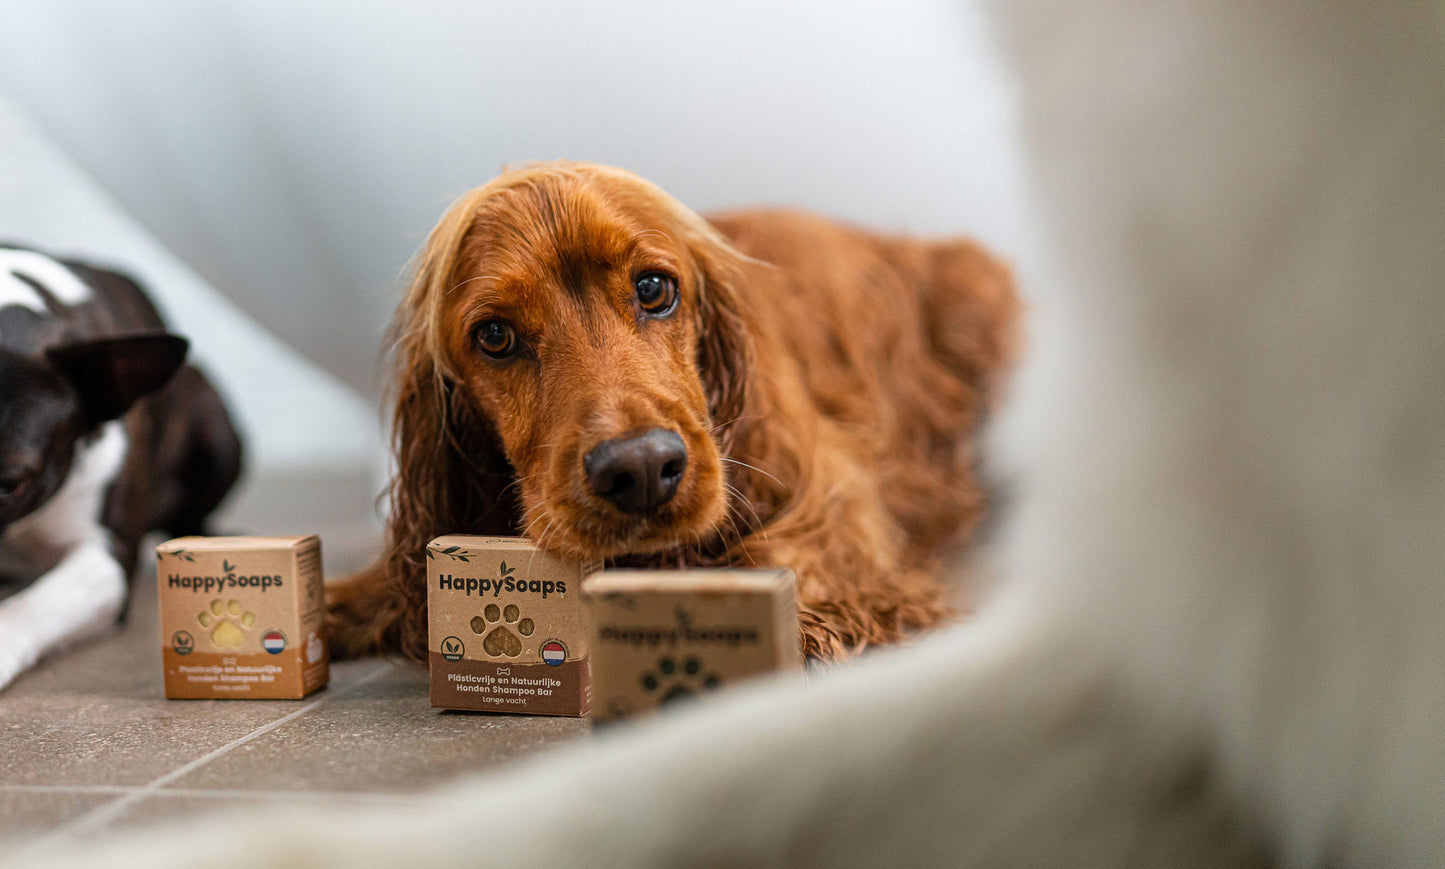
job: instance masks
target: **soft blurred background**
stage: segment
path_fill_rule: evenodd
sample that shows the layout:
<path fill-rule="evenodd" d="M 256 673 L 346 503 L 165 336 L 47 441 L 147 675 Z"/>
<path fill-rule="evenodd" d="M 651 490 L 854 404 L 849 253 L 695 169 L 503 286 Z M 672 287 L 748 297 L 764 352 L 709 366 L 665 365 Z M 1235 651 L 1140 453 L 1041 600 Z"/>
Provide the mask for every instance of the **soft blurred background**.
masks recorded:
<path fill-rule="evenodd" d="M 699 210 L 757 203 L 795 204 L 885 230 L 923 234 L 970 233 L 1015 258 L 1026 255 L 1027 242 L 1009 93 L 988 47 L 981 11 L 967 1 L 687 3 L 658 0 L 585 3 L 402 2 L 398 0 L 74 0 L 0 0 L 0 237 L 121 266 L 145 282 L 230 401 L 248 437 L 251 471 L 229 508 L 227 531 L 322 531 L 334 551 L 361 552 L 380 538 L 378 495 L 385 475 L 382 393 L 385 328 L 413 253 L 449 201 L 511 163 L 565 157 L 610 163 L 642 173 Z"/>

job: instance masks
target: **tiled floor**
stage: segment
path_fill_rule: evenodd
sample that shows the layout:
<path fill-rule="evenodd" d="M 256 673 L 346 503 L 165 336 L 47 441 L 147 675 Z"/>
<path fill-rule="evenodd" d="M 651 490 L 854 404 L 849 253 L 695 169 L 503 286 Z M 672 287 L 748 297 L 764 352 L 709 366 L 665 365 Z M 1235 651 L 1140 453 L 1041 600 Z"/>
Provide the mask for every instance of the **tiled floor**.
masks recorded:
<path fill-rule="evenodd" d="M 262 800 L 323 801 L 407 800 L 409 794 L 467 772 L 489 767 L 548 745 L 585 736 L 588 725 L 581 720 L 441 712 L 429 708 L 424 668 L 412 662 L 380 659 L 336 663 L 329 688 L 302 701 L 166 701 L 160 693 L 160 653 L 153 596 L 140 593 L 129 623 L 120 633 L 52 661 L 17 681 L 0 699 L 0 853 L 19 846 L 40 847 L 138 822 Z"/>
<path fill-rule="evenodd" d="M 119 828 L 197 812 L 264 803 L 415 802 L 426 787 L 557 744 L 587 737 L 585 720 L 445 712 L 430 709 L 424 667 L 406 660 L 372 659 L 334 663 L 330 687 L 301 701 L 166 701 L 163 696 L 153 561 L 139 570 L 127 624 L 117 633 L 45 663 L 0 693 L 0 858 L 34 853 Z M 235 533 L 321 533 L 328 577 L 364 566 L 379 538 L 366 485 L 297 478 L 281 481 L 258 481 L 229 506 L 218 526 Z"/>
<path fill-rule="evenodd" d="M 589 726 L 582 720 L 442 712 L 429 708 L 425 668 L 406 660 L 373 659 L 335 663 L 329 688 L 300 701 L 168 701 L 163 698 L 153 567 L 147 565 L 137 578 L 129 620 L 118 633 L 45 663 L 0 694 L 0 855 L 41 849 L 121 827 L 190 813 L 264 801 L 327 802 L 414 801 L 425 787 L 532 752 L 547 745 L 585 737 Z M 345 570 L 366 557 L 340 536 L 323 533 L 329 576 Z"/>

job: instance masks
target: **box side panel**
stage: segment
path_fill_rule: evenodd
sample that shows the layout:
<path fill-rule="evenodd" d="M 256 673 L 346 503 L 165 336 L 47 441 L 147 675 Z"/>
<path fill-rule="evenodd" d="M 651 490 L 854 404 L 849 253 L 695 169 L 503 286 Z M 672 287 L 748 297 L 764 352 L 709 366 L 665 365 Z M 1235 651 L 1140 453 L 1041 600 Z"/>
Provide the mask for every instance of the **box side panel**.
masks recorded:
<path fill-rule="evenodd" d="M 321 541 L 314 536 L 302 542 L 295 551 L 296 605 L 298 615 L 297 636 L 302 640 L 302 683 L 307 694 L 329 683 L 329 651 L 324 640 L 325 603 L 324 576 Z"/>

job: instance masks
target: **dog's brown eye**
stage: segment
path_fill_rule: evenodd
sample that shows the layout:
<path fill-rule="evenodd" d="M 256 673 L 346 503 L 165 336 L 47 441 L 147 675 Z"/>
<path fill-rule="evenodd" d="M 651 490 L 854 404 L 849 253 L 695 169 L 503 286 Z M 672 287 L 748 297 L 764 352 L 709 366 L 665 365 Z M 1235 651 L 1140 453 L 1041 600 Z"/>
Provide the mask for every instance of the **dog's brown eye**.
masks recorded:
<path fill-rule="evenodd" d="M 670 276 L 659 272 L 647 272 L 635 279 L 634 284 L 638 303 L 645 312 L 653 316 L 662 316 L 670 313 L 675 306 L 678 298 L 677 282 Z"/>
<path fill-rule="evenodd" d="M 0 478 L 0 498 L 4 498 L 17 493 L 25 486 L 25 478 L 18 476 L 6 476 Z"/>
<path fill-rule="evenodd" d="M 495 358 L 504 358 L 513 354 L 517 346 L 516 334 L 510 324 L 500 320 L 488 320 L 479 325 L 474 335 L 477 345 L 484 353 Z"/>

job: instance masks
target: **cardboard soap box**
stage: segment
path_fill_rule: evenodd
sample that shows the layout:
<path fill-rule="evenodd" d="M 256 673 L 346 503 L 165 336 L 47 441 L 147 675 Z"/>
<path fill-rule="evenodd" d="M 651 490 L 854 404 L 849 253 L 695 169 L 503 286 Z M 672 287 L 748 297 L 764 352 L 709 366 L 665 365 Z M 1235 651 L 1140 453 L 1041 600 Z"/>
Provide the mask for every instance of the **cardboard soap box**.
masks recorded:
<path fill-rule="evenodd" d="M 590 707 L 589 637 L 580 602 L 582 580 L 601 566 L 542 551 L 526 538 L 453 535 L 435 538 L 427 548 L 430 688 L 431 705 L 438 708 L 562 716 L 583 716 Z"/>
<path fill-rule="evenodd" d="M 801 669 L 795 578 L 791 569 L 717 569 L 676 571 L 608 570 L 590 578 L 583 589 L 593 633 L 594 720 L 605 721 L 655 709 L 672 701 L 710 691 L 736 680 L 778 670 Z"/>
<path fill-rule="evenodd" d="M 325 610 L 320 542 L 316 535 L 288 537 L 182 537 L 156 546 L 165 694 L 169 699 L 299 699 L 325 686 L 329 679 L 329 660 L 321 634 Z"/>

